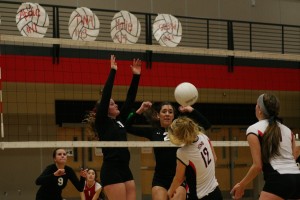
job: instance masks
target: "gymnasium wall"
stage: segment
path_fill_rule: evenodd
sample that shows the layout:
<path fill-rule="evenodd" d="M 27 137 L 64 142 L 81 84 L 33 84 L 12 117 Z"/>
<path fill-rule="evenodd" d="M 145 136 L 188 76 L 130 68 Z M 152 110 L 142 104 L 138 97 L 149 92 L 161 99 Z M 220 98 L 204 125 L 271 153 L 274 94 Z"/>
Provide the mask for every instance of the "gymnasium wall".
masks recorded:
<path fill-rule="evenodd" d="M 96 0 L 98 1 L 90 0 L 76 0 L 72 1 L 48 0 L 33 0 L 29 2 L 33 2 L 43 4 L 84 7 L 101 9 L 122 10 L 149 13 L 163 13 L 181 16 L 198 17 L 204 18 L 236 20 L 283 24 L 300 25 L 300 20 L 299 22 L 300 14 L 299 12 L 300 8 L 300 2 L 297 0 L 241 0 L 162 0 L 142 0 L 144 1 L 136 0 Z M 22 0 L 21 2 L 27 2 L 26 0 Z M 8 0 L 13 1 L 15 0 Z"/>
<path fill-rule="evenodd" d="M 62 50 L 59 64 L 53 64 L 51 54 L 51 48 L 26 47 L 16 45 L 10 46 L 1 46 L 1 58 L 3 101 L 3 109 L 6 114 L 4 119 L 5 125 L 5 133 L 12 133 L 5 136 L 4 140 L 14 141 L 19 140 L 29 141 L 34 140 L 71 140 L 84 138 L 81 127 L 77 128 L 71 127 L 79 124 L 56 124 L 55 100 L 66 100 L 91 101 L 99 99 L 99 92 L 106 79 L 109 68 L 109 56 L 112 51 L 79 51 L 75 49 Z M 149 100 L 154 101 L 174 101 L 173 92 L 176 85 L 183 81 L 192 81 L 199 89 L 199 103 L 222 104 L 254 104 L 258 95 L 262 92 L 271 92 L 277 95 L 282 102 L 281 114 L 287 124 L 296 130 L 300 123 L 300 92 L 299 63 L 266 60 L 236 59 L 233 71 L 229 73 L 227 60 L 221 57 L 164 55 L 154 54 L 151 69 L 145 67 L 144 63 L 137 101 Z M 220 19 L 226 19 L 285 24 L 300 25 L 300 1 L 296 0 L 225 0 L 128 0 L 124 1 L 84 0 L 72 1 L 46 0 L 30 1 L 45 4 L 63 5 L 104 9 L 136 11 L 136 12 L 165 13 L 176 15 Z M 46 166 L 52 162 L 52 149 L 12 149 L 0 150 L 1 163 L 0 200 L 25 200 L 34 199 L 35 193 L 38 187 L 34 184 L 35 179 Z M 120 68 L 117 75 L 113 96 L 118 101 L 123 101 L 131 76 L 128 65 L 134 57 L 139 57 L 145 60 L 145 54 L 139 53 L 114 52 L 117 57 Z M 153 162 L 151 153 L 141 154 L 140 149 L 131 148 L 134 175 L 138 183 L 151 182 Z M 230 189 L 229 176 L 228 149 L 222 148 L 216 148 L 220 159 L 218 174 L 222 188 L 226 193 Z M 233 132 L 236 140 L 245 140 L 243 133 L 245 124 L 242 128 L 231 127 L 215 128 L 210 135 L 215 140 L 222 140 L 233 139 L 229 135 Z M 79 160 L 74 162 L 74 157 L 69 157 L 70 165 L 78 171 L 83 162 L 90 166 L 94 164 L 98 170 L 102 160 L 97 156 L 91 164 L 81 156 L 89 150 L 78 149 Z M 237 163 L 244 173 L 249 164 L 249 160 L 242 160 L 250 153 L 244 149 L 240 150 L 234 149 L 242 152 L 243 157 Z M 141 193 L 150 194 L 149 187 L 145 184 L 138 184 L 138 197 L 142 197 Z M 66 192 L 69 200 L 77 196 L 77 192 L 70 186 Z M 234 181 L 238 180 L 240 172 L 234 172 Z M 144 168 L 141 176 L 140 169 L 141 163 Z M 248 187 L 253 190 L 253 184 Z M 129 138 L 134 140 L 138 138 Z"/>

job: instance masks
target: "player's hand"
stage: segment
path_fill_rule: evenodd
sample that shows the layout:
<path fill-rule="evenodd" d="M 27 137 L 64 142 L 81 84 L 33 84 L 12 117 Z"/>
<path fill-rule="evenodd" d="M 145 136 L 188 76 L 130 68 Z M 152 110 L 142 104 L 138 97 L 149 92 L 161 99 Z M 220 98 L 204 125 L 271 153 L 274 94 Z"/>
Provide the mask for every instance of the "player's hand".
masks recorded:
<path fill-rule="evenodd" d="M 168 199 L 172 199 L 176 192 L 177 191 L 171 192 L 169 189 L 168 192 Z"/>
<path fill-rule="evenodd" d="M 60 176 L 65 175 L 65 169 L 58 169 L 55 173 L 54 171 L 54 176 Z"/>
<path fill-rule="evenodd" d="M 111 69 L 113 69 L 117 70 L 117 68 L 116 57 L 113 55 L 111 55 Z"/>
<path fill-rule="evenodd" d="M 142 103 L 140 107 L 136 112 L 137 114 L 141 114 L 150 108 L 151 108 L 152 104 L 150 101 L 146 101 Z"/>
<path fill-rule="evenodd" d="M 232 197 L 232 199 L 241 199 L 244 194 L 244 187 L 239 183 L 237 183 L 233 188 L 230 193 Z"/>
<path fill-rule="evenodd" d="M 87 173 L 88 169 L 85 169 L 81 168 L 80 175 L 82 177 L 86 178 L 87 177 Z"/>
<path fill-rule="evenodd" d="M 140 59 L 133 59 L 133 63 L 132 63 L 131 67 L 133 74 L 140 74 L 141 72 L 141 64 L 142 64 Z"/>
<path fill-rule="evenodd" d="M 195 109 L 193 107 L 189 106 L 179 106 L 178 110 L 182 113 L 189 113 L 193 111 Z"/>

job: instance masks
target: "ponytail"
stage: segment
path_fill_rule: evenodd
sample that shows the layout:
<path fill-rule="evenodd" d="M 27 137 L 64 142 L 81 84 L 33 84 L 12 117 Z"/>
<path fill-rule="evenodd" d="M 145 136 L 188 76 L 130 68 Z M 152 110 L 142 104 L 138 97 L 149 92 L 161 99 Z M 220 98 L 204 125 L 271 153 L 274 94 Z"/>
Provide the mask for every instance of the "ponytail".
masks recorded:
<path fill-rule="evenodd" d="M 263 103 L 266 110 L 266 112 L 269 115 L 265 117 L 268 119 L 268 125 L 266 129 L 262 138 L 262 159 L 264 163 L 269 163 L 270 159 L 276 156 L 279 156 L 279 146 L 282 139 L 280 127 L 278 125 L 278 121 L 282 121 L 278 118 L 279 110 L 279 102 L 277 98 L 273 95 L 265 94 L 263 96 Z"/>

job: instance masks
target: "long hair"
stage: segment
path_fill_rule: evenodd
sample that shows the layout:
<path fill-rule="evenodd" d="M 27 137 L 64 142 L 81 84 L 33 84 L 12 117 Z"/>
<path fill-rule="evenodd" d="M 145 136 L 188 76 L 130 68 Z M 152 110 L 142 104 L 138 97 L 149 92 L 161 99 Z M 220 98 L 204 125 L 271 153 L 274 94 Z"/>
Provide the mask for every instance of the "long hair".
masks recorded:
<path fill-rule="evenodd" d="M 268 94 L 264 94 L 263 97 L 263 103 L 268 114 L 264 114 L 269 123 L 266 129 L 262 138 L 262 159 L 264 163 L 268 163 L 270 160 L 272 158 L 279 155 L 279 146 L 280 142 L 282 139 L 280 127 L 278 125 L 277 121 L 281 121 L 281 119 L 277 116 L 279 115 L 280 105 L 279 101 L 276 96 Z"/>
<path fill-rule="evenodd" d="M 86 132 L 90 140 L 99 140 L 99 136 L 96 129 L 95 122 L 96 117 L 97 107 L 100 102 L 98 100 L 94 108 L 90 111 L 88 111 L 83 120 L 82 123 L 86 123 L 87 124 L 86 128 Z"/>
<path fill-rule="evenodd" d="M 172 103 L 165 101 L 167 102 L 162 102 L 158 104 L 153 105 L 152 107 L 143 113 L 143 114 L 146 119 L 148 123 L 155 127 L 160 127 L 160 120 L 158 119 L 158 115 L 160 112 L 163 106 L 168 105 L 170 105 L 173 109 L 174 115 L 174 119 L 176 114 L 176 110 L 174 106 Z"/>

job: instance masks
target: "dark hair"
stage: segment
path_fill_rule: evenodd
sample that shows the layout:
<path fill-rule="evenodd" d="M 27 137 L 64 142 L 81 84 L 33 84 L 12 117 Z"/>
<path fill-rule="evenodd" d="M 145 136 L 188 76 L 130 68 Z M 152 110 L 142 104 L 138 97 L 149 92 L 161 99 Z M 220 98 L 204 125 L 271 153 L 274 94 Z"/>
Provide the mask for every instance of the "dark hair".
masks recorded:
<path fill-rule="evenodd" d="M 53 158 L 55 158 L 57 153 L 57 150 L 62 149 L 64 150 L 64 148 L 56 148 L 55 150 L 54 148 L 53 155 L 52 154 Z"/>
<path fill-rule="evenodd" d="M 94 171 L 95 175 L 95 181 L 99 181 L 96 179 L 98 178 L 97 171 L 93 168 L 89 168 L 88 167 L 87 172 L 91 170 Z"/>
<path fill-rule="evenodd" d="M 276 96 L 269 94 L 264 94 L 263 98 L 263 102 L 265 107 L 268 114 L 267 118 L 269 122 L 269 123 L 266 129 L 262 138 L 262 158 L 263 162 L 268 163 L 272 157 L 278 156 L 279 154 L 279 146 L 280 142 L 282 139 L 280 127 L 278 126 L 277 121 L 281 121 L 281 119 L 277 116 L 279 115 L 280 105 L 279 101 Z"/>
<path fill-rule="evenodd" d="M 100 102 L 98 101 L 97 101 L 95 106 L 92 110 L 87 112 L 83 121 L 81 122 L 87 124 L 85 131 L 86 129 L 87 134 L 91 140 L 99 140 L 99 138 L 98 134 L 96 130 L 95 122 L 96 116 L 97 108 Z"/>
<path fill-rule="evenodd" d="M 175 118 L 176 112 L 176 110 L 173 104 L 169 102 L 165 101 L 166 102 L 154 103 L 151 108 L 144 112 L 143 114 L 148 122 L 149 123 L 154 126 L 160 127 L 160 122 L 157 116 L 160 112 L 163 106 L 168 105 L 170 105 L 173 109 L 174 114 L 174 118 Z"/>

